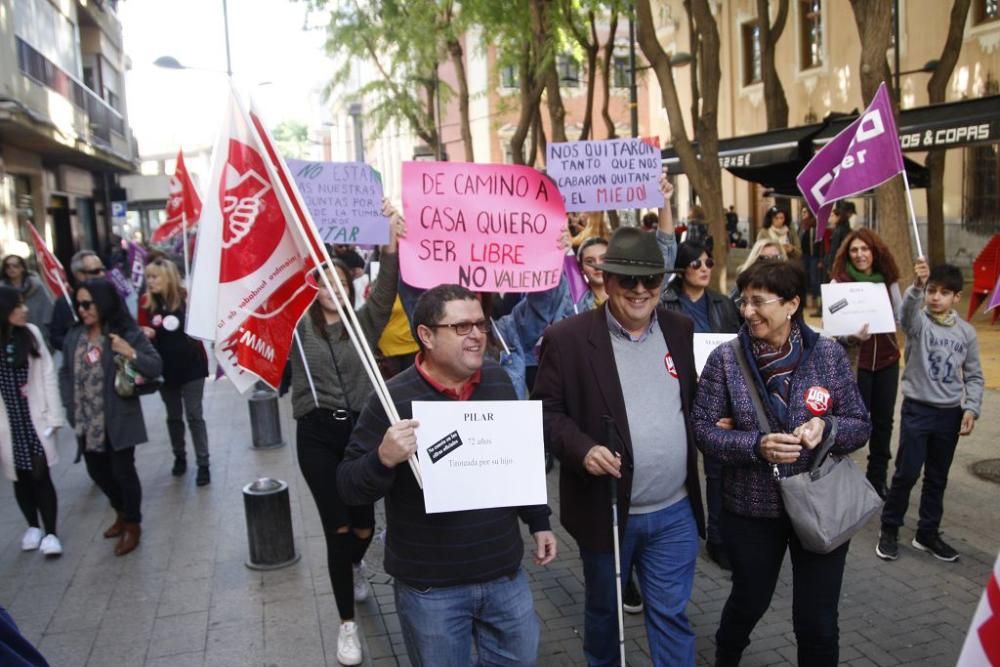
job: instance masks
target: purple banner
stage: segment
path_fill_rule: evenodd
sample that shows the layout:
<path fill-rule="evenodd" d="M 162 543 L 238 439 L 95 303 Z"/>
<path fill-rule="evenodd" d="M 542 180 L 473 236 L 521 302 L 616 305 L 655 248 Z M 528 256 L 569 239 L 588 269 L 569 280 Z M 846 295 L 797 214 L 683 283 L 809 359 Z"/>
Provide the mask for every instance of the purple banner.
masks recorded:
<path fill-rule="evenodd" d="M 864 192 L 880 185 L 904 170 L 904 165 L 893 115 L 892 104 L 884 81 L 864 113 L 815 154 L 796 179 L 798 187 L 817 221 L 817 238 L 823 237 L 831 209 L 835 201 Z"/>
<path fill-rule="evenodd" d="M 566 255 L 563 269 L 567 282 L 573 305 L 577 304 L 589 289 L 588 285 L 577 260 L 574 255 Z"/>
<path fill-rule="evenodd" d="M 546 173 L 554 181 L 564 199 L 566 212 L 581 212 L 639 208 L 658 208 L 664 206 L 664 199 L 659 187 L 659 180 L 662 175 L 662 165 L 658 137 L 548 143 L 546 155 Z"/>
<path fill-rule="evenodd" d="M 123 299 L 127 299 L 132 294 L 133 289 L 129 281 L 118 267 L 116 267 L 107 272 L 107 279 L 111 282 L 118 293 Z"/>
<path fill-rule="evenodd" d="M 131 284 L 134 289 L 140 289 L 144 281 L 144 270 L 146 262 L 147 250 L 139 244 L 132 242 L 128 242 L 128 264 L 130 271 Z"/>
<path fill-rule="evenodd" d="M 322 238 L 325 243 L 371 245 L 386 244 L 389 239 L 389 220 L 382 212 L 383 191 L 379 174 L 367 164 L 362 163 L 316 162 L 288 159 L 286 163 Z"/>
<path fill-rule="evenodd" d="M 987 312 L 1000 305 L 1000 277 L 999 277 L 996 285 L 991 296 L 990 300 L 986 309 Z"/>

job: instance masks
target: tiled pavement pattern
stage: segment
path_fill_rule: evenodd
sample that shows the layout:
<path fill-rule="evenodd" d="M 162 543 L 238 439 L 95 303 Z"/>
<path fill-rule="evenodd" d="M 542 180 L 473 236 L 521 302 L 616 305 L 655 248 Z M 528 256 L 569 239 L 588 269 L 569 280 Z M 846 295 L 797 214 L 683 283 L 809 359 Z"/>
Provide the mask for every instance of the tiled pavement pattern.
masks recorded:
<path fill-rule="evenodd" d="M 325 563 L 325 548 L 316 510 L 297 468 L 294 445 L 271 451 L 252 451 L 246 402 L 225 382 L 209 385 L 205 396 L 214 474 L 212 486 L 196 489 L 193 471 L 180 481 L 170 476 L 171 459 L 159 397 L 143 398 L 151 442 L 139 448 L 137 458 L 145 493 L 142 543 L 136 552 L 120 559 L 112 555 L 112 541 L 100 537 L 113 514 L 81 465 L 72 465 L 72 439 L 64 433 L 60 448 L 63 461 L 53 470 L 60 503 L 60 531 L 65 554 L 47 562 L 38 552 L 22 553 L 18 543 L 24 527 L 8 482 L 0 486 L 0 601 L 54 666 L 293 666 L 336 665 L 336 611 Z M 960 446 L 947 496 L 946 535 L 963 555 L 957 564 L 941 563 L 904 545 L 896 563 L 884 563 L 874 557 L 875 525 L 869 526 L 854 543 L 849 559 L 841 610 L 842 662 L 855 667 L 901 665 L 953 665 L 1000 542 L 1000 514 L 997 510 L 998 486 L 973 478 L 967 469 L 974 460 L 999 455 L 1000 425 L 988 416 Z M 580 562 L 569 537 L 559 527 L 560 559 L 543 570 L 525 561 L 543 623 L 540 665 L 582 665 L 581 641 L 583 588 Z M 264 573 L 246 569 L 247 546 L 241 487 L 262 474 L 289 481 L 296 542 L 304 557 L 292 567 Z M 358 606 L 369 660 L 374 665 L 406 665 L 388 577 L 374 575 L 375 598 Z M 744 665 L 794 665 L 795 653 L 791 622 L 790 566 L 787 562 L 772 605 L 755 634 Z M 728 579 L 712 564 L 700 558 L 689 614 L 698 635 L 699 664 L 712 664 L 713 636 L 728 590 Z M 649 665 L 641 617 L 627 616 L 628 656 L 631 665 Z M 281 405 L 284 438 L 294 443 L 294 425 L 286 398 Z M 985 414 L 1000 406 L 1000 393 L 988 391 Z M 555 472 L 549 486 L 554 512 L 558 514 Z M 378 543 L 368 557 L 374 569 L 381 569 Z M 904 528 L 901 536 L 907 546 L 912 531 Z"/>

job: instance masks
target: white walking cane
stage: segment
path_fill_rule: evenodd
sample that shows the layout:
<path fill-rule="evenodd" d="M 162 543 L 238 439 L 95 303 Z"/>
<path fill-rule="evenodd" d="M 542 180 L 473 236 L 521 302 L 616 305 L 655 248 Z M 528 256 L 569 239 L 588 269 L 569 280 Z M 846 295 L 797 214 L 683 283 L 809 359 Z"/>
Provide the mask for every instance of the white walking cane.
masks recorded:
<path fill-rule="evenodd" d="M 613 541 L 616 594 L 620 660 L 621 667 L 626 667 L 623 609 L 623 597 L 621 581 L 621 569 L 618 510 L 618 481 L 614 476 L 610 476 Z M 610 416 L 605 416 L 606 434 L 606 445 L 613 454 L 617 454 L 616 448 L 612 444 L 615 438 L 616 428 L 614 421 Z"/>

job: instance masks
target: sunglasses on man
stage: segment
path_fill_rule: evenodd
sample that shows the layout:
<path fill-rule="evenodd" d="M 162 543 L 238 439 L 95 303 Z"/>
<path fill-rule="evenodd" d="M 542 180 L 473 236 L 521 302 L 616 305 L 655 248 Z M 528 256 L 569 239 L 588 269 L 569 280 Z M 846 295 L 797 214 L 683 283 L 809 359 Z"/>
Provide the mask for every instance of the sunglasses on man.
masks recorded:
<path fill-rule="evenodd" d="M 81 272 L 82 273 L 89 276 L 98 276 L 104 274 L 106 271 L 105 267 L 101 266 L 101 267 L 90 269 L 82 269 Z"/>
<path fill-rule="evenodd" d="M 651 291 L 656 289 L 661 285 L 664 278 L 664 273 L 644 276 L 632 276 L 617 274 L 606 274 L 607 275 L 612 275 L 621 287 L 626 290 L 631 290 L 636 288 L 640 282 L 646 289 Z"/>

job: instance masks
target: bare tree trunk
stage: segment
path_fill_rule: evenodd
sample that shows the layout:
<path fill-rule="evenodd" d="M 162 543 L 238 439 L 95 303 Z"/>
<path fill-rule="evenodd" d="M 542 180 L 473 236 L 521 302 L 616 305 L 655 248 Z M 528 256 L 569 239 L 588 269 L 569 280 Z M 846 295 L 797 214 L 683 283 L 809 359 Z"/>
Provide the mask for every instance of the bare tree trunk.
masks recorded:
<path fill-rule="evenodd" d="M 597 80 L 597 69 L 600 46 L 597 33 L 595 12 L 590 10 L 588 17 L 591 35 L 591 40 L 585 47 L 587 63 L 587 87 L 585 111 L 581 129 L 580 140 L 589 140 L 592 132 L 593 111 Z"/>
<path fill-rule="evenodd" d="M 541 94 L 544 87 L 538 83 L 533 75 L 532 57 L 533 49 L 528 48 L 524 51 L 519 68 L 520 80 L 520 111 L 517 125 L 511 140 L 512 161 L 516 164 L 526 164 L 524 149 L 524 143 L 539 106 Z"/>
<path fill-rule="evenodd" d="M 560 80 L 555 58 L 553 57 L 544 69 L 543 77 L 546 82 L 546 97 L 553 142 L 566 142 L 565 121 L 566 112 L 562 101 L 560 89 Z"/>
<path fill-rule="evenodd" d="M 542 132 L 541 117 L 540 112 L 537 108 L 531 123 L 531 137 L 529 150 L 525 164 L 529 166 L 535 166 Z"/>
<path fill-rule="evenodd" d="M 618 21 L 619 16 L 617 11 L 612 10 L 609 20 L 609 34 L 603 51 L 602 104 L 601 114 L 607 130 L 607 139 L 617 138 L 617 134 L 615 124 L 609 113 L 610 95 L 610 85 L 612 74 L 613 58 Z"/>
<path fill-rule="evenodd" d="M 946 262 L 943 201 L 944 197 L 944 179 L 945 153 L 944 149 L 931 149 L 928 154 L 925 165 L 929 171 L 930 183 L 926 192 L 927 212 L 927 254 L 932 265 Z M 938 64 L 927 85 L 930 104 L 943 103 L 945 99 L 947 84 L 954 70 L 961 51 L 964 28 L 972 0 L 954 0 L 950 16 L 948 32 Z"/>
<path fill-rule="evenodd" d="M 697 191 L 709 224 L 710 231 L 715 240 L 715 286 L 726 292 L 726 259 L 728 254 L 722 197 L 721 170 L 718 160 L 718 108 L 721 73 L 719 61 L 720 42 L 717 27 L 706 0 L 686 0 L 685 5 L 689 7 L 697 41 L 701 46 L 701 65 L 698 73 L 703 94 L 700 111 L 693 119 L 695 136 L 699 144 L 699 152 L 695 151 L 686 129 L 669 57 L 657 39 L 649 0 L 636 0 L 637 36 L 641 49 L 654 70 L 662 91 L 662 100 L 668 116 L 672 142 L 690 181 Z"/>
<path fill-rule="evenodd" d="M 871 101 L 883 81 L 890 81 L 889 70 L 886 55 L 891 33 L 891 4 L 882 0 L 851 0 L 861 45 L 861 56 L 859 70 L 863 98 L 866 105 Z M 876 189 L 875 195 L 880 235 L 889 248 L 896 249 L 896 259 L 901 272 L 900 282 L 907 285 L 912 279 L 913 247 L 904 186 L 901 178 L 894 178 Z M 892 94 L 894 109 L 898 110 L 898 102 Z"/>
<path fill-rule="evenodd" d="M 475 161 L 471 129 L 470 113 L 469 90 L 466 70 L 465 68 L 463 47 L 458 39 L 453 39 L 448 41 L 447 47 L 453 63 L 458 81 L 459 91 L 458 99 L 459 103 L 461 136 L 464 145 L 465 159 L 469 163 Z"/>
<path fill-rule="evenodd" d="M 761 73 L 764 91 L 765 106 L 768 130 L 788 127 L 789 109 L 785 93 L 775 64 L 775 46 L 785 27 L 789 5 L 788 0 L 779 0 L 778 14 L 773 25 L 770 24 L 769 9 L 769 0 L 756 0 L 760 38 L 761 60 Z"/>

